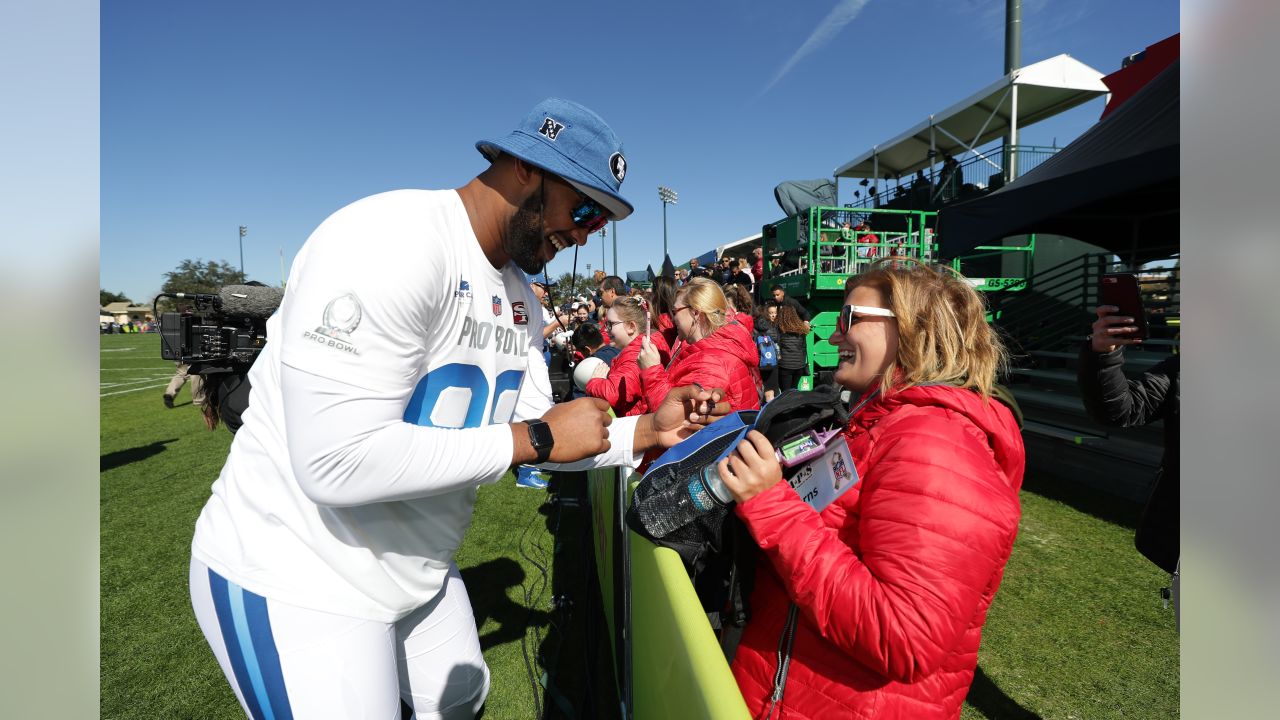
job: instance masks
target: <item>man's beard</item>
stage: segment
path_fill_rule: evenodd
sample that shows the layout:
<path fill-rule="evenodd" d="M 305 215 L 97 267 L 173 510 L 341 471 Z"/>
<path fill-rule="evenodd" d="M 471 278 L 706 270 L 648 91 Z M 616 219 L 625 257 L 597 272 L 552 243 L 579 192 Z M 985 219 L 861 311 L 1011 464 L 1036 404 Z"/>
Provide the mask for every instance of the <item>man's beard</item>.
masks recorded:
<path fill-rule="evenodd" d="M 516 265 L 527 274 L 533 275 L 542 272 L 545 262 L 538 256 L 543 242 L 541 193 L 530 195 L 516 211 L 509 221 L 503 243 L 504 249 Z"/>

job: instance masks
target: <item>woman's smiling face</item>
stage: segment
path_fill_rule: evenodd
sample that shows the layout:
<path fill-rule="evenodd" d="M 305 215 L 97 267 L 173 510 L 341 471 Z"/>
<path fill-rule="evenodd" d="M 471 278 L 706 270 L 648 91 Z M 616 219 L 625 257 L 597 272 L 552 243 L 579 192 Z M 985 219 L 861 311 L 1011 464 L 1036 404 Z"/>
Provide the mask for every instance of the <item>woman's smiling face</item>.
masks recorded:
<path fill-rule="evenodd" d="M 854 314 L 854 321 L 844 334 L 837 329 L 828 340 L 839 349 L 840 360 L 835 375 L 836 382 L 846 388 L 859 392 L 864 392 L 878 383 L 881 377 L 897 356 L 898 338 L 897 319 L 890 317 Z M 868 286 L 857 286 L 846 297 L 846 304 L 885 308 L 889 307 L 887 299 L 878 289 Z"/>

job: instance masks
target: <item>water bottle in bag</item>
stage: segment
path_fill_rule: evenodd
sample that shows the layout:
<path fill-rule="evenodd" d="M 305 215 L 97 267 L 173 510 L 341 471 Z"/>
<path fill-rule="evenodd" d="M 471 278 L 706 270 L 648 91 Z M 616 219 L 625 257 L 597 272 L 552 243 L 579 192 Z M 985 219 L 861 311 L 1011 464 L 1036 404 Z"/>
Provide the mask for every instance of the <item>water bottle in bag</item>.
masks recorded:
<path fill-rule="evenodd" d="M 719 477 L 718 471 L 714 465 L 707 465 L 682 482 L 674 482 L 659 492 L 649 496 L 643 506 L 637 508 L 638 517 L 646 530 L 655 538 L 663 537 L 695 520 L 702 515 L 728 506 L 732 501 L 732 496 Z"/>

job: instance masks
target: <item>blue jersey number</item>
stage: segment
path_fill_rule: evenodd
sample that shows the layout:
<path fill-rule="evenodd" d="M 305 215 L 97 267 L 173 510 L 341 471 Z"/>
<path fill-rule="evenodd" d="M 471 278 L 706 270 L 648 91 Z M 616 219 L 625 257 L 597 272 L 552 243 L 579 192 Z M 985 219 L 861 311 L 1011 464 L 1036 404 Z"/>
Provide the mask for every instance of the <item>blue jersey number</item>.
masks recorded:
<path fill-rule="evenodd" d="M 456 428 L 476 428 L 488 423 L 508 423 L 514 414 L 519 387 L 524 374 L 524 370 L 507 370 L 496 377 L 490 402 L 491 389 L 482 370 L 474 365 L 454 363 L 432 370 L 419 382 L 410 399 L 404 415 L 405 421 L 422 426 Z"/>

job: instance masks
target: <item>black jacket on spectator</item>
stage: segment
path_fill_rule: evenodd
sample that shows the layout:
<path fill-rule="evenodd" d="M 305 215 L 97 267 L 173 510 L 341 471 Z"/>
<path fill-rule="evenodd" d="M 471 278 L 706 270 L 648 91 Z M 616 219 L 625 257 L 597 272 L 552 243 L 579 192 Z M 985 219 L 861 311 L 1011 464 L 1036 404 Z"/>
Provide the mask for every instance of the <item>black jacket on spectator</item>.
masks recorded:
<path fill-rule="evenodd" d="M 1136 532 L 1135 545 L 1142 554 L 1167 572 L 1175 571 L 1179 556 L 1179 496 L 1180 474 L 1179 436 L 1180 356 L 1174 355 L 1156 365 L 1136 380 L 1129 380 L 1123 373 L 1123 349 L 1100 354 L 1093 351 L 1087 341 L 1079 354 L 1078 382 L 1086 410 L 1094 420 L 1110 426 L 1133 427 L 1163 419 L 1164 451 L 1159 469 Z"/>
<path fill-rule="evenodd" d="M 778 364 L 781 369 L 794 370 L 807 368 L 807 357 L 806 336 L 801 334 L 782 332 L 778 341 L 779 353 Z"/>
<path fill-rule="evenodd" d="M 731 273 L 729 283 L 742 285 L 749 295 L 752 293 L 754 285 L 752 278 L 749 274 L 739 271 Z"/>

